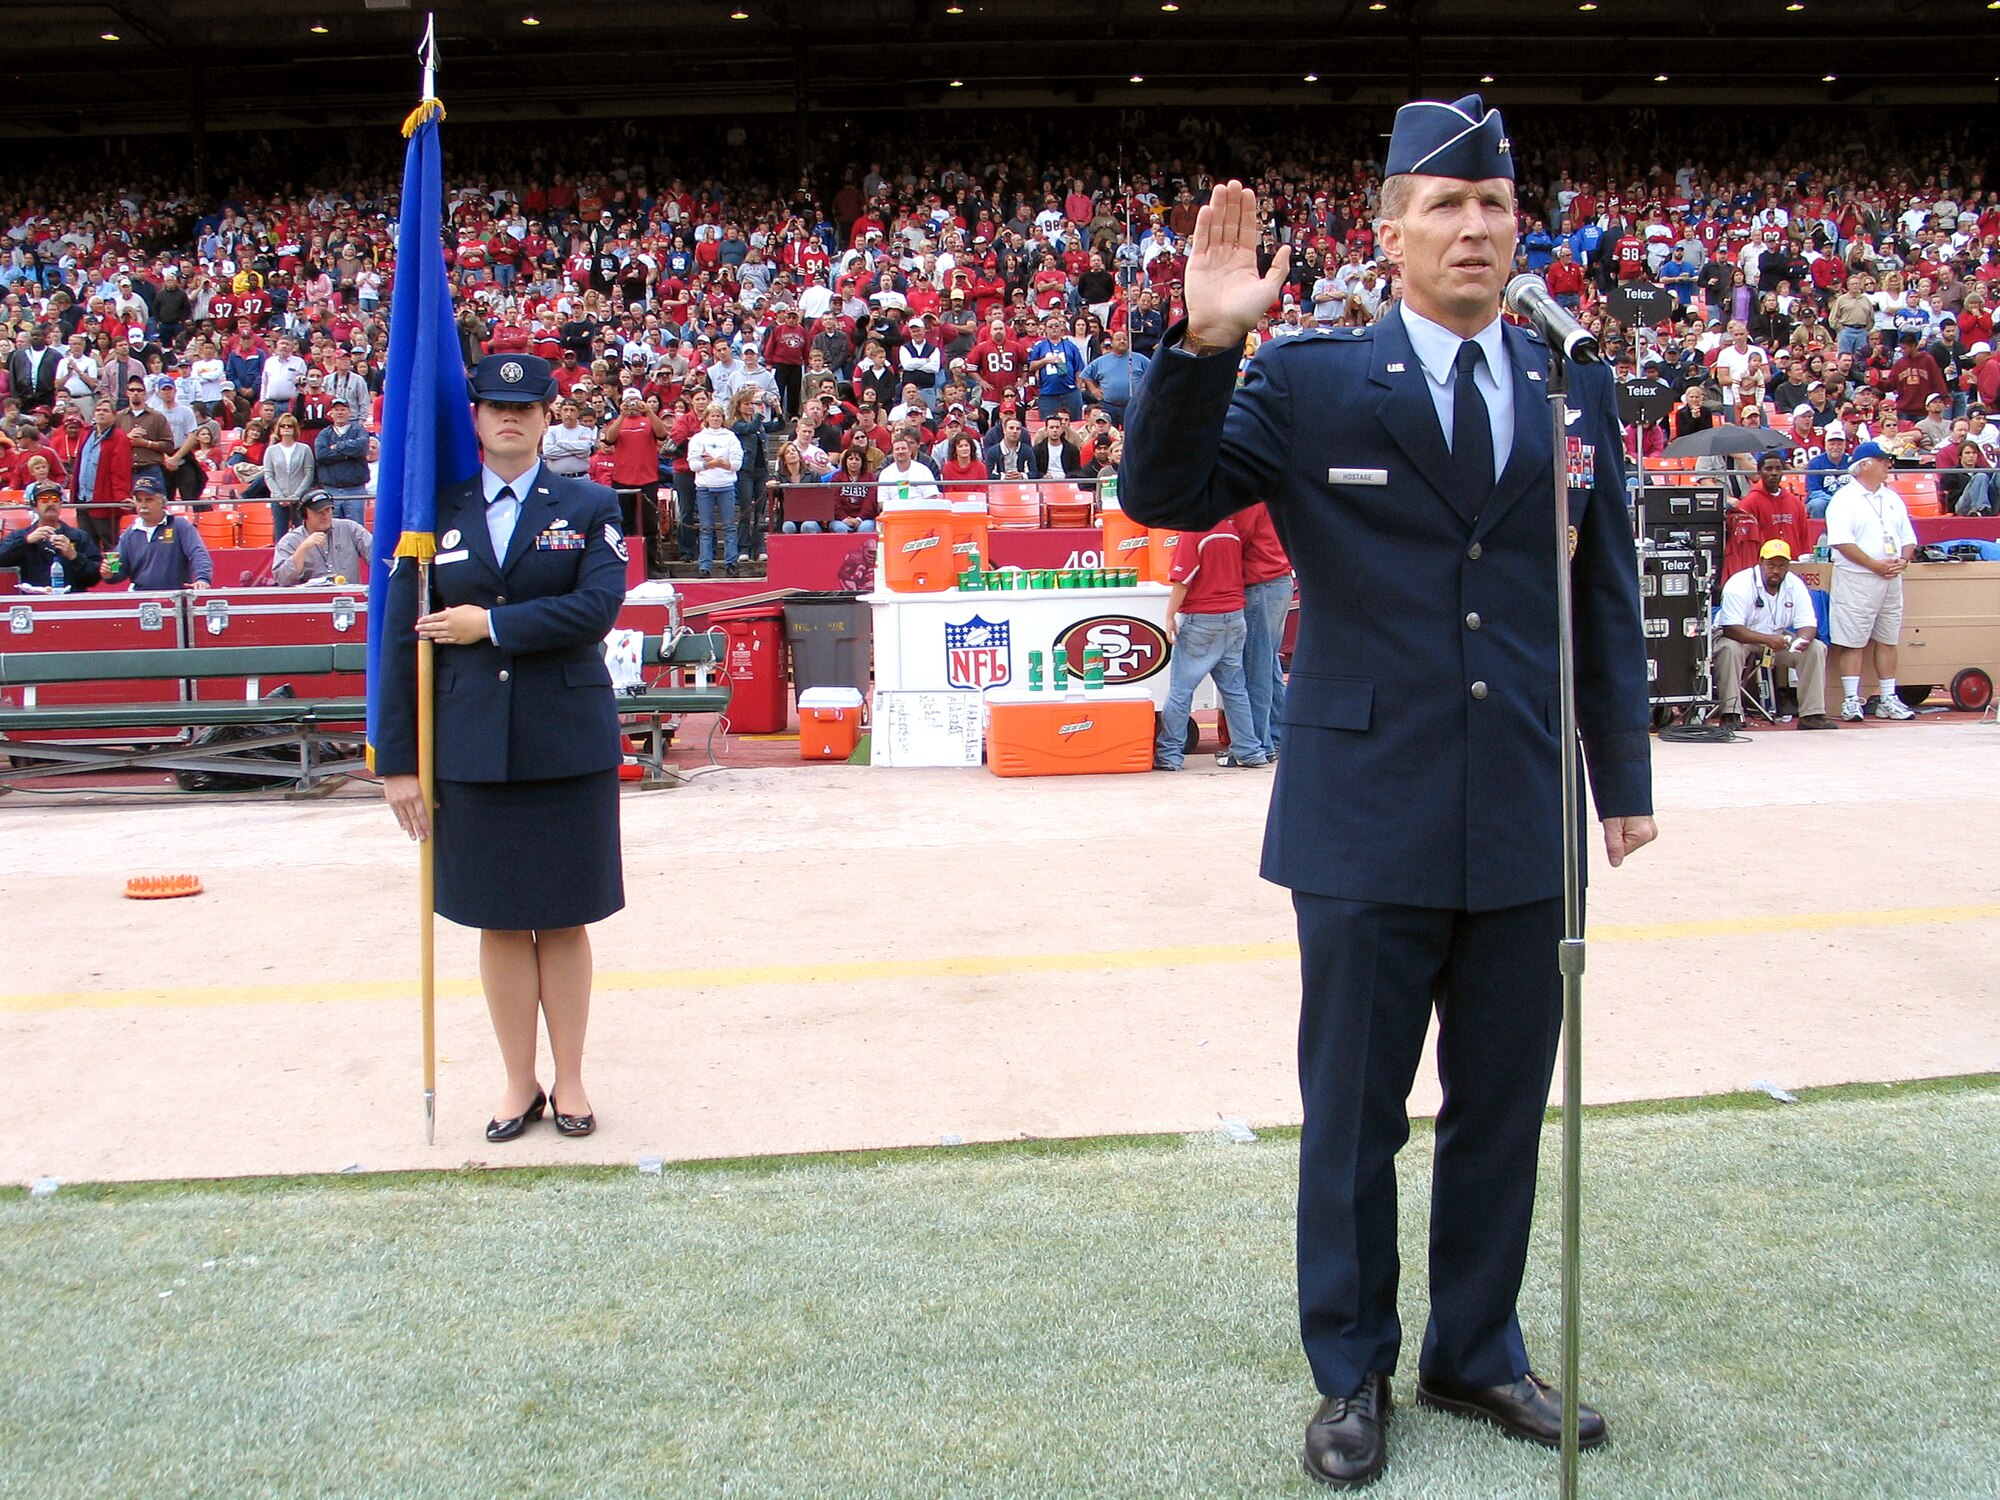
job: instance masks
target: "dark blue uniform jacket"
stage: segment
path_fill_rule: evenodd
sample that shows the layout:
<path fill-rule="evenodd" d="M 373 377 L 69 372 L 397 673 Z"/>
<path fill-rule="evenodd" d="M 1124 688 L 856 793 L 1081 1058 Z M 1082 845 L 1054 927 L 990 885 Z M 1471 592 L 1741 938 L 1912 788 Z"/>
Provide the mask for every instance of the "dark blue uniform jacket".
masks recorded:
<path fill-rule="evenodd" d="M 493 782 L 573 777 L 614 767 L 621 759 L 615 700 L 600 647 L 624 600 L 625 568 L 618 502 L 611 489 L 554 475 L 543 467 L 524 498 L 505 560 L 494 557 L 478 478 L 440 492 L 436 524 L 440 548 L 432 567 L 433 609 L 471 603 L 489 608 L 498 641 L 436 648 L 437 776 L 443 780 Z M 419 614 L 414 563 L 401 559 L 387 595 L 376 767 L 382 775 L 416 773 L 414 623 Z"/>
<path fill-rule="evenodd" d="M 1120 495 L 1128 513 L 1151 525 L 1200 530 L 1257 501 L 1266 501 L 1299 577 L 1301 612 L 1263 863 L 1267 880 L 1319 895 L 1433 908 L 1491 911 L 1561 894 L 1555 545 L 1547 348 L 1537 336 L 1509 325 L 1504 334 L 1513 365 L 1515 430 L 1507 467 L 1479 515 L 1455 493 L 1448 445 L 1398 309 L 1373 326 L 1265 342 L 1237 388 L 1234 352 L 1196 358 L 1177 347 L 1185 329 L 1172 330 L 1130 410 Z M 1624 497 L 1618 421 L 1609 370 L 1572 366 L 1569 438 L 1594 450 L 1587 481 L 1581 452 L 1566 493 L 1577 540 L 1573 566 L 1578 717 L 1599 816 L 1650 814 L 1649 710 L 1632 532 Z"/>

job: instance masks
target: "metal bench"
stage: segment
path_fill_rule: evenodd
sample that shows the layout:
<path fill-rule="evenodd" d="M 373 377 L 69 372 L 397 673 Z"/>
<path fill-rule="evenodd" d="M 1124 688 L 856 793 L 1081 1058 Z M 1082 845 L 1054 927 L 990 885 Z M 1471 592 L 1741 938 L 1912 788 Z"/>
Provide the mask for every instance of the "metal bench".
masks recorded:
<path fill-rule="evenodd" d="M 356 748 L 364 736 L 366 697 L 263 698 L 259 692 L 288 679 L 351 675 L 360 689 L 367 665 L 365 643 L 323 645 L 0 653 L 0 689 L 20 689 L 21 703 L 0 705 L 0 771 L 0 791 L 30 779 L 136 768 L 274 774 L 280 763 L 247 752 L 295 748 L 300 756 L 294 790 L 315 793 L 366 767 Z M 618 697 L 620 720 L 649 732 L 649 752 L 636 755 L 649 785 L 670 779 L 663 760 L 666 743 L 684 715 L 725 712 L 732 694 L 725 676 L 716 681 L 724 644 L 721 635 L 685 634 L 671 641 L 648 637 L 644 661 L 694 674 L 694 685 L 663 685 Z M 245 679 L 243 700 L 159 702 L 45 705 L 38 701 L 40 688 L 68 684 L 177 681 L 186 686 L 213 679 Z M 105 738 L 145 730 L 179 730 L 181 737 L 145 745 L 21 738 L 24 734 L 88 731 Z M 192 732 L 220 726 L 260 731 L 215 747 L 191 744 Z"/>

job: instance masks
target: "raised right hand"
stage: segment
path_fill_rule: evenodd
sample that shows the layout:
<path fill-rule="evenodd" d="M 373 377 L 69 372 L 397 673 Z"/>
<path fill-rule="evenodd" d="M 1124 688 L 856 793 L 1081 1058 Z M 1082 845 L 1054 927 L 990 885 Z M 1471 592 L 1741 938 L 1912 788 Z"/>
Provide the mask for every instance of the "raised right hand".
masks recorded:
<path fill-rule="evenodd" d="M 1255 267 L 1259 234 L 1256 193 L 1235 179 L 1213 188 L 1210 201 L 1198 211 L 1184 282 L 1189 337 L 1210 349 L 1239 345 L 1280 296 L 1290 265 L 1290 247 L 1279 247 L 1270 270 L 1260 278 Z"/>

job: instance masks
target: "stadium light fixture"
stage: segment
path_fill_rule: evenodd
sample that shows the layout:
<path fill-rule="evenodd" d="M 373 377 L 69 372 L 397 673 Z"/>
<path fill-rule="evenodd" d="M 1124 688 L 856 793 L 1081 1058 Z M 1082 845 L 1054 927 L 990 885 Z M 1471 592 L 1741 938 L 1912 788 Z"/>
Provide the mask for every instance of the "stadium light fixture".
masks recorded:
<path fill-rule="evenodd" d="M 1158 7 L 1163 13 L 1175 13 L 1179 11 L 1180 6 L 1172 0 L 1167 0 Z"/>
<path fill-rule="evenodd" d="M 1593 12 L 1598 9 L 1598 5 L 1591 0 L 1584 0 L 1584 3 L 1579 4 L 1577 8 L 1582 12 Z"/>
<path fill-rule="evenodd" d="M 1318 73 L 1307 73 L 1303 78 L 1304 82 L 1309 84 L 1316 83 L 1320 80 Z"/>
<path fill-rule="evenodd" d="M 1792 3 L 1788 3 L 1785 7 L 1786 11 L 1790 13 L 1802 12 L 1806 7 L 1800 0 L 1792 0 Z"/>
<path fill-rule="evenodd" d="M 945 14 L 955 16 L 964 14 L 964 8 L 962 5 L 955 4 L 945 7 Z"/>
<path fill-rule="evenodd" d="M 949 84 L 949 88 L 958 89 L 964 87 L 963 81 L 958 79 L 952 79 Z"/>
<path fill-rule="evenodd" d="M 749 19 L 749 13 L 739 7 L 730 13 L 730 19 L 737 21 L 741 21 Z"/>
<path fill-rule="evenodd" d="M 1662 73 L 1654 76 L 1653 82 L 1657 83 L 1664 83 L 1669 81 L 1669 75 Z"/>
<path fill-rule="evenodd" d="M 1480 83 L 1484 85 L 1490 85 L 1496 82 L 1495 76 L 1489 74 L 1480 76 Z"/>
<path fill-rule="evenodd" d="M 1826 83 L 1832 83 L 1837 81 L 1837 75 L 1833 73 L 1829 73 L 1822 76 L 1821 82 Z"/>
<path fill-rule="evenodd" d="M 527 15 L 522 18 L 521 25 L 529 27 L 537 27 L 542 23 L 535 15 Z"/>
<path fill-rule="evenodd" d="M 1145 81 L 1143 75 L 1135 73 L 1129 77 L 1129 83 L 1136 85 L 1141 84 Z"/>
<path fill-rule="evenodd" d="M 322 22 L 316 22 L 308 28 L 310 33 L 316 35 L 324 35 L 328 34 L 328 29 Z"/>
<path fill-rule="evenodd" d="M 1367 7 L 1372 12 L 1379 12 L 1386 11 L 1388 7 L 1384 0 L 1376 0 Z"/>

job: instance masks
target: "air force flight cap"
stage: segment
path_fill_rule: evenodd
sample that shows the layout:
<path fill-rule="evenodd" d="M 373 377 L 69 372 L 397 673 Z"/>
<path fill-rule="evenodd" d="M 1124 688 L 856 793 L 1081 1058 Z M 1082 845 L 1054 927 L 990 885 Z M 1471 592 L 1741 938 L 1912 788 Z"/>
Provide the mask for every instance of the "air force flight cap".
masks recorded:
<path fill-rule="evenodd" d="M 554 399 L 559 393 L 554 381 L 550 364 L 540 357 L 523 353 L 503 353 L 484 356 L 474 368 L 470 383 L 472 399 L 477 402 L 526 405 L 540 405 Z"/>
<path fill-rule="evenodd" d="M 1413 173 L 1474 181 L 1516 177 L 1510 145 L 1498 110 L 1488 109 L 1476 93 L 1451 102 L 1417 101 L 1401 106 L 1396 115 L 1384 169 L 1384 176 Z"/>

